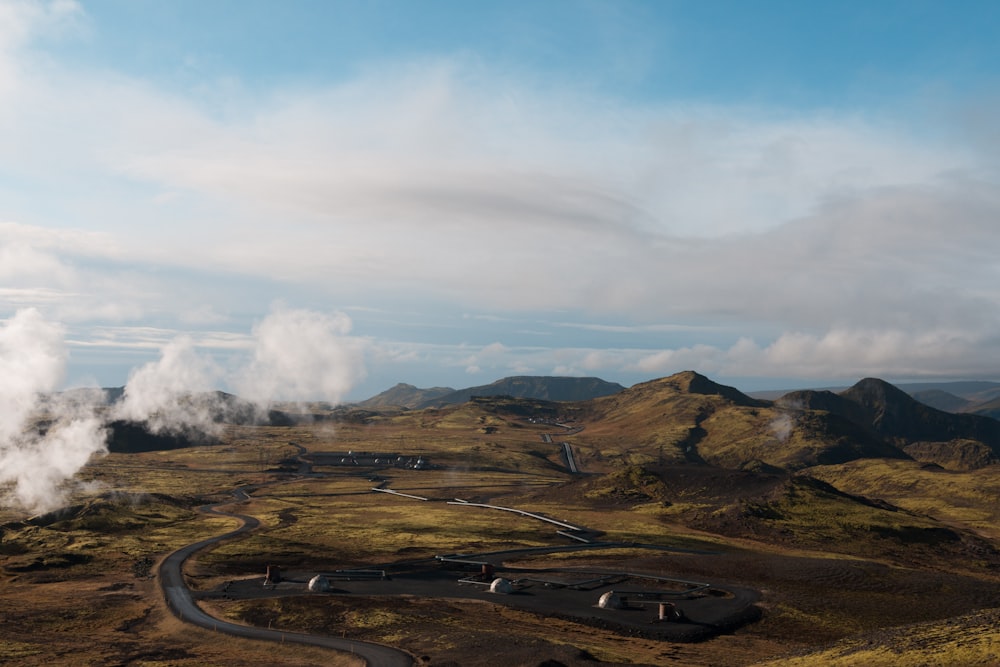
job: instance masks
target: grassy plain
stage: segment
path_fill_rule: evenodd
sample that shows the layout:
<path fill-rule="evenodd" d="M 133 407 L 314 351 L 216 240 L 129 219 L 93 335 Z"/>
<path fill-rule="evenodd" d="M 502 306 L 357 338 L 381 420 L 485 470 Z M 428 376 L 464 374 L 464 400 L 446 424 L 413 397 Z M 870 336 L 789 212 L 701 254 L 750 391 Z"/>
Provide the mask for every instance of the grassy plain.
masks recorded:
<path fill-rule="evenodd" d="M 855 461 L 837 466 L 822 466 L 811 469 L 809 473 L 828 482 L 847 492 L 884 499 L 898 506 L 947 524 L 964 526 L 990 539 L 1000 540 L 1000 478 L 994 465 L 971 471 L 950 471 L 912 461 L 872 459 Z"/>

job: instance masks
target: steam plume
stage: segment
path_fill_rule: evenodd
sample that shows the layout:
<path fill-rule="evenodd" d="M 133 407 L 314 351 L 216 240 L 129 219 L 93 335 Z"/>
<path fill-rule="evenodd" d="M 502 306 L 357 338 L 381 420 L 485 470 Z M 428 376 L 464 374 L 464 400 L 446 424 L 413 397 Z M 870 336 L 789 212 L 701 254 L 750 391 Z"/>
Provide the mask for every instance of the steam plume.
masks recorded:
<path fill-rule="evenodd" d="M 131 373 L 122 401 L 113 412 L 115 418 L 144 423 L 155 433 L 211 434 L 217 431 L 221 420 L 233 414 L 234 406 L 210 390 L 221 385 L 230 386 L 244 399 L 250 401 L 256 416 L 264 415 L 274 400 L 322 400 L 337 404 L 364 372 L 361 342 L 348 336 L 352 322 L 346 315 L 277 307 L 252 330 L 252 354 L 243 365 L 227 373 L 197 350 L 191 338 L 182 335 L 164 348 L 158 361 L 148 363 Z"/>
<path fill-rule="evenodd" d="M 801 401 L 792 399 L 782 398 L 778 405 L 780 409 L 778 413 L 769 423 L 769 427 L 779 442 L 783 443 L 788 441 L 798 424 L 798 419 L 802 412 L 807 406 Z"/>
<path fill-rule="evenodd" d="M 102 402 L 75 394 L 57 394 L 68 356 L 62 327 L 46 321 L 35 308 L 22 310 L 0 327 L 0 501 L 8 505 L 38 512 L 53 509 L 63 503 L 68 482 L 95 454 L 106 452 L 107 419 L 144 423 L 153 432 L 212 434 L 233 407 L 211 390 L 221 384 L 233 385 L 261 409 L 278 399 L 339 402 L 355 381 L 364 376 L 362 341 L 348 336 L 352 322 L 345 315 L 277 308 L 253 329 L 252 355 L 245 364 L 227 376 L 209 357 L 199 353 L 192 338 L 182 335 L 163 348 L 160 359 L 143 365 L 131 373 L 121 401 L 108 411 L 98 407 Z"/>
<path fill-rule="evenodd" d="M 126 385 L 123 397 L 112 413 L 115 418 L 137 422 L 144 422 L 154 433 L 199 431 L 208 432 L 214 429 L 212 404 L 204 400 L 195 400 L 195 394 L 212 390 L 219 376 L 219 371 L 210 360 L 198 354 L 191 337 L 181 336 L 166 345 L 161 352 L 161 358 L 132 371 Z"/>
<path fill-rule="evenodd" d="M 263 405 L 277 399 L 294 400 L 324 400 L 336 404 L 364 374 L 360 341 L 347 336 L 351 327 L 351 320 L 344 314 L 327 314 L 304 310 L 276 307 L 267 318 L 254 327 L 254 346 L 253 359 L 236 382 L 240 395 Z"/>
<path fill-rule="evenodd" d="M 3 503 L 33 511 L 44 511 L 59 506 L 64 500 L 67 482 L 95 454 L 105 452 L 105 432 L 101 421 L 85 402 L 45 398 L 45 393 L 56 390 L 62 380 L 67 356 L 61 327 L 45 321 L 37 310 L 30 308 L 19 311 L 0 328 L 0 495 Z M 32 420 L 43 420 L 35 425 Z"/>

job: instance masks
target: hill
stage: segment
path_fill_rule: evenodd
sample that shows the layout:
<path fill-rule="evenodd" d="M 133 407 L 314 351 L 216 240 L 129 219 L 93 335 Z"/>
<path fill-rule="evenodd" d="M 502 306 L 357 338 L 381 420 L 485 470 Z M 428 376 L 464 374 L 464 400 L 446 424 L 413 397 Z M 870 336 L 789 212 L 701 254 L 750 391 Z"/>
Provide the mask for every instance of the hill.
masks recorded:
<path fill-rule="evenodd" d="M 1000 419 L 1000 398 L 994 398 L 992 400 L 980 403 L 975 403 L 965 408 L 965 411 L 973 414 L 988 417 L 994 419 Z"/>
<path fill-rule="evenodd" d="M 998 410 L 996 401 L 1000 400 L 1000 383 L 987 381 L 944 381 L 934 382 L 894 383 L 896 387 L 922 403 L 946 412 L 966 412 L 996 417 L 996 414 L 989 414 L 991 410 Z M 785 396 L 803 391 L 839 393 L 846 391 L 850 387 L 818 387 L 805 390 L 766 390 L 750 392 L 751 397 L 767 400 L 777 400 Z"/>
<path fill-rule="evenodd" d="M 860 406 L 866 413 L 866 419 L 876 431 L 890 438 L 905 441 L 918 441 L 923 440 L 942 441 L 958 438 L 967 438 L 979 440 L 991 446 L 1000 446 L 1000 422 L 974 415 L 954 415 L 922 404 L 903 391 L 884 381 L 873 378 L 865 378 L 840 395 Z"/>
<path fill-rule="evenodd" d="M 920 461 L 937 464 L 949 469 L 966 470 L 1000 461 L 1000 422 L 980 415 L 954 414 L 925 405 L 900 389 L 882 380 L 867 377 L 838 395 L 828 391 L 794 391 L 779 399 L 775 404 L 791 409 L 821 411 L 851 422 L 869 438 L 881 438 L 887 445 L 896 447 Z"/>
<path fill-rule="evenodd" d="M 163 451 L 190 447 L 200 444 L 215 444 L 216 440 L 212 437 L 202 434 L 198 434 L 178 432 L 162 432 L 158 433 L 152 430 L 145 424 L 123 420 L 116 420 L 108 423 L 108 451 L 112 453 L 134 453 L 156 451 Z"/>
<path fill-rule="evenodd" d="M 938 389 L 930 389 L 909 393 L 913 398 L 921 403 L 942 411 L 951 412 L 961 412 L 966 408 L 973 404 L 971 401 L 946 391 Z"/>
<path fill-rule="evenodd" d="M 934 390 L 946 392 L 975 403 L 983 402 L 1000 397 L 1000 383 L 988 381 L 949 381 L 945 382 L 928 382 L 900 383 L 895 386 L 912 395 L 922 392 Z"/>
<path fill-rule="evenodd" d="M 501 379 L 490 384 L 462 389 L 420 403 L 416 408 L 438 407 L 466 402 L 473 397 L 505 396 L 552 401 L 569 402 L 583 401 L 599 397 L 615 394 L 626 389 L 622 385 L 593 377 L 529 376 L 515 376 Z"/>
<path fill-rule="evenodd" d="M 790 409 L 750 397 L 731 387 L 718 384 L 693 371 L 686 371 L 669 377 L 638 384 L 613 396 L 596 399 L 582 409 L 580 418 L 588 423 L 587 430 L 578 437 L 585 440 L 618 443 L 623 459 L 632 460 L 641 457 L 666 463 L 692 462 L 710 464 L 732 469 L 770 467 L 793 470 L 824 463 L 838 463 L 861 457 L 907 457 L 901 451 L 847 419 L 816 409 Z"/>
<path fill-rule="evenodd" d="M 399 382 L 397 385 L 370 398 L 355 404 L 357 407 L 376 410 L 382 410 L 397 407 L 413 409 L 455 392 L 454 388 L 446 387 L 420 388 L 413 385 Z"/>

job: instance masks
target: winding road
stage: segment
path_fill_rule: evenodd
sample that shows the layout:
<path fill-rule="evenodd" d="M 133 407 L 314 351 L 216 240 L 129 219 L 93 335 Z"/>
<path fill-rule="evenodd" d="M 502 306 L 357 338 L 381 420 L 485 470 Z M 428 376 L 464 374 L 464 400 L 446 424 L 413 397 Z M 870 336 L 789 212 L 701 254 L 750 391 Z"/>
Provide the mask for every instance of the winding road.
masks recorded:
<path fill-rule="evenodd" d="M 577 466 L 571 446 L 568 442 L 561 442 L 560 444 L 563 449 L 569 471 L 574 474 L 578 474 L 580 472 Z"/>
<path fill-rule="evenodd" d="M 328 648 L 357 655 L 370 665 L 380 667 L 412 667 L 413 658 L 403 651 L 384 645 L 320 635 L 314 635 L 239 625 L 215 618 L 203 611 L 197 604 L 183 577 L 182 566 L 187 559 L 200 550 L 256 529 L 261 524 L 256 518 L 246 515 L 224 512 L 217 509 L 229 502 L 200 507 L 201 512 L 236 518 L 242 522 L 240 528 L 181 548 L 167 556 L 159 566 L 159 581 L 168 606 L 174 615 L 181 620 L 206 629 L 246 638 L 285 642 L 292 642 Z M 237 501 L 247 500 L 250 496 L 241 488 L 234 491 Z"/>

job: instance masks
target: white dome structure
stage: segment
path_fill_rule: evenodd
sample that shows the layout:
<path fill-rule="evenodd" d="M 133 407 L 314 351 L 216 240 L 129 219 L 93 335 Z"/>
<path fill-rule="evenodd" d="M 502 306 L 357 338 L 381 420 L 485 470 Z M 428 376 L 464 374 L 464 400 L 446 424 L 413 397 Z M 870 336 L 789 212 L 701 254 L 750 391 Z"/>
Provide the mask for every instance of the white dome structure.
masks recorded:
<path fill-rule="evenodd" d="M 331 589 L 330 581 L 325 575 L 316 575 L 308 582 L 308 590 L 311 592 L 329 592 Z"/>
<path fill-rule="evenodd" d="M 490 593 L 509 594 L 513 592 L 513 586 L 510 580 L 503 578 L 497 578 L 492 581 L 490 588 Z"/>
<path fill-rule="evenodd" d="M 601 596 L 598 602 L 598 606 L 603 609 L 607 608 L 614 609 L 623 609 L 626 605 L 620 594 L 614 591 L 608 591 Z"/>

